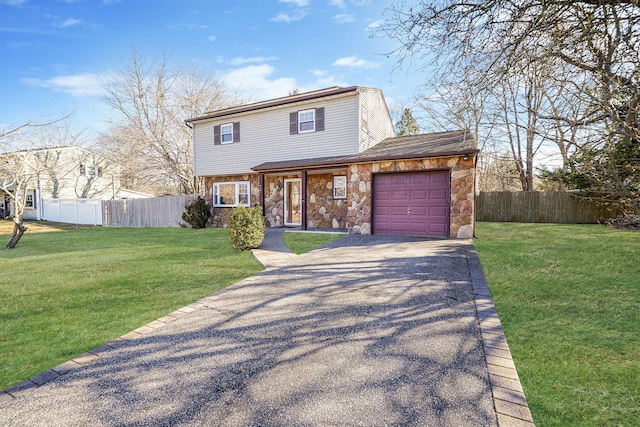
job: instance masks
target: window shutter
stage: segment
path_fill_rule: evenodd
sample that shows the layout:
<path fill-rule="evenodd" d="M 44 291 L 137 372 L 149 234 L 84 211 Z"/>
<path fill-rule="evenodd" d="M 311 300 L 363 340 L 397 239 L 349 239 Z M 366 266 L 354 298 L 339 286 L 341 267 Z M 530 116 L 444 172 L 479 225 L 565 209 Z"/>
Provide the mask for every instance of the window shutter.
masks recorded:
<path fill-rule="evenodd" d="M 290 134 L 297 134 L 298 132 L 298 113 L 296 112 L 292 112 L 294 113 L 290 113 Z"/>
<path fill-rule="evenodd" d="M 214 125 L 214 145 L 219 145 L 221 144 L 220 125 L 216 125 L 215 127 Z"/>
<path fill-rule="evenodd" d="M 239 142 L 240 140 L 240 122 L 234 122 L 233 125 L 233 142 Z"/>
<path fill-rule="evenodd" d="M 324 107 L 320 107 L 322 108 L 316 108 L 315 111 L 315 131 L 323 131 L 325 127 L 324 112 Z"/>

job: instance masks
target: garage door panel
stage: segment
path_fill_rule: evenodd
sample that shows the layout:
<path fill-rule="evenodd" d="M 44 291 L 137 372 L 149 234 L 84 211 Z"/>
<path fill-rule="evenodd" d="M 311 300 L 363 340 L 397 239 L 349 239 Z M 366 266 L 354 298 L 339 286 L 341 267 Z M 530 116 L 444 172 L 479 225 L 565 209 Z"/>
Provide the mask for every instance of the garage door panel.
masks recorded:
<path fill-rule="evenodd" d="M 415 172 L 374 175 L 373 223 L 374 233 L 379 234 L 394 234 L 436 236 L 448 236 L 449 224 L 449 216 L 450 192 L 449 188 L 450 176 L 448 171 L 433 171 L 429 172 Z"/>
<path fill-rule="evenodd" d="M 432 200 L 447 200 L 448 198 L 448 192 L 445 188 L 444 190 L 438 189 L 434 189 L 436 190 L 429 190 L 429 199 Z"/>
<path fill-rule="evenodd" d="M 426 189 L 414 190 L 412 189 L 410 192 L 410 197 L 413 203 L 415 204 L 415 202 L 419 200 L 422 201 L 426 201 L 428 198 L 428 193 Z"/>
<path fill-rule="evenodd" d="M 428 208 L 425 206 L 417 206 L 419 207 L 413 206 L 412 205 L 411 210 L 412 221 L 419 221 L 428 214 Z"/>
<path fill-rule="evenodd" d="M 407 208 L 404 206 L 394 206 L 392 207 L 391 208 L 391 214 L 395 217 L 399 217 L 395 220 L 399 220 L 406 215 L 407 215 Z"/>

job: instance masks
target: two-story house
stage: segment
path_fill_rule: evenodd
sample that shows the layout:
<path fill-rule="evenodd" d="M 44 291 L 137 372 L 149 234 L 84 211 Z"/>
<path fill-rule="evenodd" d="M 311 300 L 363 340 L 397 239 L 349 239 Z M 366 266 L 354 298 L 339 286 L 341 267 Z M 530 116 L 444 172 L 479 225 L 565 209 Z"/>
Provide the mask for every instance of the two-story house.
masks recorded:
<path fill-rule="evenodd" d="M 25 164 L 17 178 L 26 180 L 26 189 L 25 193 L 26 203 L 23 215 L 23 219 L 41 219 L 41 206 L 43 198 L 64 199 L 110 199 L 119 198 L 120 184 L 120 167 L 102 156 L 79 146 L 62 146 L 64 147 L 46 148 L 7 153 L 0 157 Z M 7 215 L 12 215 L 14 211 L 11 198 L 0 190 L 0 208 Z M 14 191 L 8 185 L 7 191 Z"/>
<path fill-rule="evenodd" d="M 193 131 L 195 176 L 205 177 L 205 196 L 213 206 L 215 226 L 225 226 L 231 207 L 260 204 L 270 227 L 290 226 L 305 229 L 342 229 L 361 234 L 399 234 L 467 238 L 473 236 L 474 212 L 476 141 L 468 131 L 461 131 L 397 137 L 382 92 L 377 89 L 354 86 L 345 88 L 335 87 L 217 111 L 184 121 Z"/>

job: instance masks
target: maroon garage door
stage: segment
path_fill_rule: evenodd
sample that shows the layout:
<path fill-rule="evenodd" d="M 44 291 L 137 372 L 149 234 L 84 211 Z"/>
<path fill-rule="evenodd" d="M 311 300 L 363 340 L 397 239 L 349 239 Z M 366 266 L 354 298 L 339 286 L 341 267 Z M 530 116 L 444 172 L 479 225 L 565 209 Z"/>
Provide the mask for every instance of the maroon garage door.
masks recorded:
<path fill-rule="evenodd" d="M 374 175 L 373 222 L 373 233 L 380 234 L 412 235 L 427 236 L 439 236 L 448 237 L 449 229 L 450 182 L 449 171 L 431 171 L 427 172 L 383 174 Z"/>

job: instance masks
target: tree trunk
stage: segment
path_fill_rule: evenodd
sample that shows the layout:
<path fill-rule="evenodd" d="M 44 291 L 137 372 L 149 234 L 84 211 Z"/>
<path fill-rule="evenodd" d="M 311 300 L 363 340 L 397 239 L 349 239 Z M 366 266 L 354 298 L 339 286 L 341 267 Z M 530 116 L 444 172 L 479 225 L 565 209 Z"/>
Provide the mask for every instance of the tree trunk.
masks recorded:
<path fill-rule="evenodd" d="M 10 240 L 8 244 L 6 245 L 7 249 L 11 249 L 15 248 L 15 247 L 22 236 L 29 228 L 25 227 L 19 219 L 14 220 L 14 227 L 12 235 Z"/>

